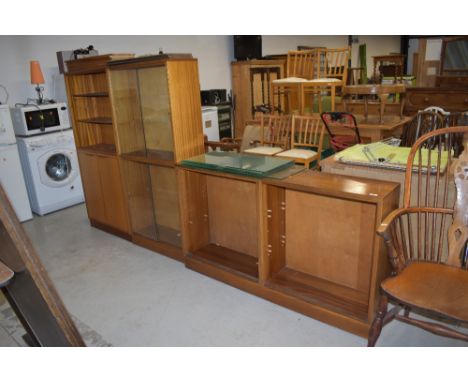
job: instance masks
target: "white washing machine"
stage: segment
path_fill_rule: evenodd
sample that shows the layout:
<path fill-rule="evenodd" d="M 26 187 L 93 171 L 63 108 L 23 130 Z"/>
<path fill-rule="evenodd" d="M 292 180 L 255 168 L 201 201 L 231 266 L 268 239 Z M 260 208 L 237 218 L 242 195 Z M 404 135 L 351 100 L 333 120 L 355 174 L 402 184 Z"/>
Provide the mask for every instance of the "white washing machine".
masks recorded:
<path fill-rule="evenodd" d="M 29 137 L 16 137 L 32 211 L 38 214 L 42 215 L 73 205 L 84 202 L 84 195 L 80 176 L 78 160 L 72 130 L 71 129 L 58 132 Z"/>

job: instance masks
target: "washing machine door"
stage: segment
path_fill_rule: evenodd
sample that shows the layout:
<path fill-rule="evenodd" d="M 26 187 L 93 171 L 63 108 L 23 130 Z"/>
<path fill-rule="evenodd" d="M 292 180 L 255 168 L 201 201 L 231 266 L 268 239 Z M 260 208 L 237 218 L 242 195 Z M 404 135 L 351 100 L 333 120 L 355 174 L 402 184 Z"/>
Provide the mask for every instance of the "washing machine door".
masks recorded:
<path fill-rule="evenodd" d="M 78 174 L 78 164 L 76 152 L 75 150 L 62 149 L 58 149 L 47 152 L 38 158 L 38 163 L 40 179 L 43 184 L 50 187 L 63 187 L 74 181 Z"/>

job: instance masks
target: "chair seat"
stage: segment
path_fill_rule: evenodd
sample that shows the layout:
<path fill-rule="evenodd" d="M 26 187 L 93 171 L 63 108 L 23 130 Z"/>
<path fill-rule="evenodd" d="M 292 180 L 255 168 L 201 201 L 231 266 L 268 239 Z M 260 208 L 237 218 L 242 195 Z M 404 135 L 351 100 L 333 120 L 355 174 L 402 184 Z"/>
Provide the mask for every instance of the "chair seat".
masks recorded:
<path fill-rule="evenodd" d="M 468 271 L 463 269 L 453 267 L 441 264 L 422 262 L 414 262 L 409 265 L 398 275 L 384 280 L 381 285 L 383 290 L 389 295 L 400 301 L 410 305 L 434 312 L 444 316 L 459 320 L 468 322 Z"/>
<path fill-rule="evenodd" d="M 312 150 L 302 149 L 290 149 L 292 150 L 287 150 L 279 153 L 275 156 L 287 157 L 289 158 L 310 159 L 317 155 L 317 152 Z"/>
<path fill-rule="evenodd" d="M 284 78 L 278 79 L 272 81 L 272 83 L 276 84 L 295 83 L 300 83 L 307 82 L 307 79 L 296 77 L 288 77 Z"/>
<path fill-rule="evenodd" d="M 261 147 L 259 147 L 251 148 L 244 151 L 245 153 L 254 154 L 267 155 L 271 156 L 279 153 L 283 151 L 283 149 L 278 147 L 259 146 Z"/>

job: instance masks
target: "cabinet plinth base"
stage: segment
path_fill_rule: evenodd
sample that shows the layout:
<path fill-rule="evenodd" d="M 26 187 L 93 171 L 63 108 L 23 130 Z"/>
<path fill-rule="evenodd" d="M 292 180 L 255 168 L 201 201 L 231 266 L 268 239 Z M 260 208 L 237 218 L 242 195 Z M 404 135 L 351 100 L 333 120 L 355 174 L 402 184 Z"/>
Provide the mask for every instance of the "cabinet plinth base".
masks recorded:
<path fill-rule="evenodd" d="M 132 241 L 132 238 L 130 234 L 126 232 L 124 232 L 120 230 L 103 223 L 100 222 L 93 219 L 89 219 L 90 221 L 90 225 L 98 229 L 102 230 L 106 232 L 120 237 L 129 241 Z"/>
<path fill-rule="evenodd" d="M 148 249 L 176 260 L 182 262 L 184 261 L 184 258 L 182 249 L 173 245 L 167 243 L 155 241 L 142 235 L 133 232 L 132 239 L 133 243 Z"/>
<path fill-rule="evenodd" d="M 240 277 L 237 273 L 230 271 L 194 256 L 189 255 L 185 257 L 186 267 L 193 270 L 237 288 L 297 312 L 347 331 L 367 339 L 370 326 L 370 323 L 353 318 L 319 305 L 309 303 L 265 286 L 247 277 Z"/>

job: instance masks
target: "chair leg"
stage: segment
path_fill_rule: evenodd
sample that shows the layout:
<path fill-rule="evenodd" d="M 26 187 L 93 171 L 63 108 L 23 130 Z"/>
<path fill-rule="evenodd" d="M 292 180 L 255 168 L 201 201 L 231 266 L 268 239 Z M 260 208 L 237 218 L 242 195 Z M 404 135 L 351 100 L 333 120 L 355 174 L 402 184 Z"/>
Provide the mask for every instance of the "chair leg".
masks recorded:
<path fill-rule="evenodd" d="M 410 308 L 409 307 L 405 307 L 404 312 L 404 317 L 409 317 L 410 312 Z"/>
<path fill-rule="evenodd" d="M 386 295 L 381 294 L 379 302 L 379 308 L 376 316 L 369 331 L 368 343 L 367 347 L 374 347 L 376 342 L 380 335 L 382 329 L 384 318 L 387 312 L 388 303 L 388 299 Z"/>

